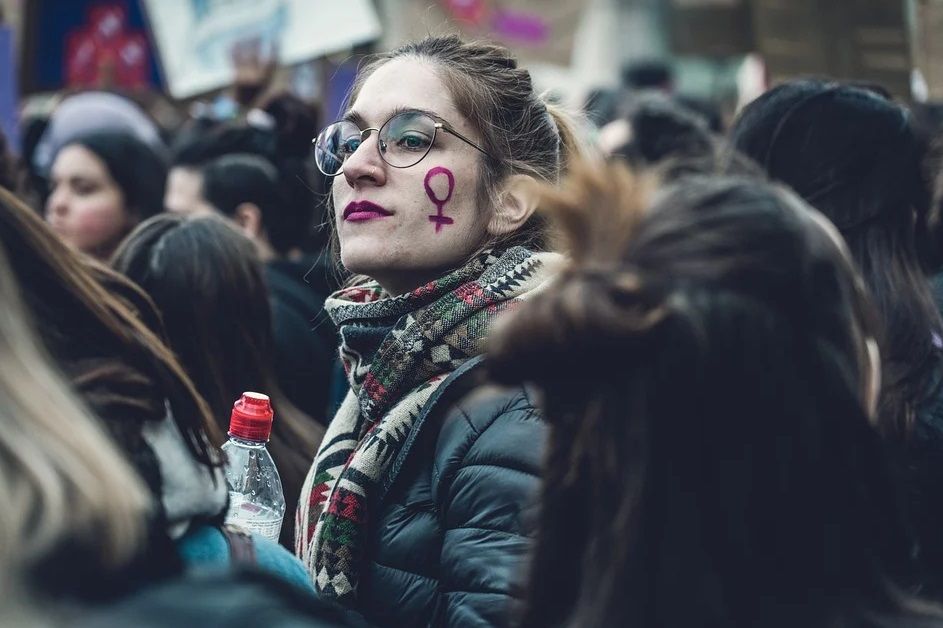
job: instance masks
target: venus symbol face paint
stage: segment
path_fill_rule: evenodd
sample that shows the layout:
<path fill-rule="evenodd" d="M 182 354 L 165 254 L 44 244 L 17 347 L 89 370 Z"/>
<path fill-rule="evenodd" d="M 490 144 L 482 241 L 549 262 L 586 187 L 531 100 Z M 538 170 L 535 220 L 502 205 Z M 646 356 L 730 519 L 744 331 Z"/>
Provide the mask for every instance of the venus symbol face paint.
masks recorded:
<path fill-rule="evenodd" d="M 436 233 L 440 232 L 443 225 L 455 223 L 452 218 L 444 215 L 444 206 L 451 198 L 455 184 L 454 176 L 450 170 L 440 166 L 436 166 L 428 171 L 424 180 L 424 187 L 428 197 L 436 207 L 437 213 L 428 217 L 429 221 L 435 224 Z"/>

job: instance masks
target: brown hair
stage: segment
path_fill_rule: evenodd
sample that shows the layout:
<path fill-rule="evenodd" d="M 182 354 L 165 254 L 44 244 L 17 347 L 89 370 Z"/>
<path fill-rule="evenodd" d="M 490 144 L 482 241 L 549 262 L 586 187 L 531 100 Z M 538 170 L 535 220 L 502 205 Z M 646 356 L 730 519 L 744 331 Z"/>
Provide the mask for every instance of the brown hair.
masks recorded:
<path fill-rule="evenodd" d="M 227 428 L 234 401 L 246 390 L 263 392 L 271 397 L 276 415 L 269 449 L 280 471 L 289 512 L 293 512 L 312 458 L 324 434 L 323 426 L 296 407 L 282 394 L 274 373 L 274 344 L 269 299 L 262 268 L 253 244 L 225 219 L 215 214 L 188 216 L 165 213 L 143 222 L 132 232 L 115 253 L 112 265 L 147 291 L 162 313 L 169 341 L 200 392 L 208 401 L 214 417 L 222 430 Z M 293 542 L 293 520 L 288 519 L 282 529 L 282 540 Z"/>
<path fill-rule="evenodd" d="M 875 327 L 862 285 L 845 253 L 809 207 L 784 188 L 749 178 L 691 176 L 651 197 L 651 184 L 616 164 L 588 167 L 547 195 L 541 207 L 557 219 L 573 261 L 547 290 L 529 300 L 492 331 L 488 367 L 504 383 L 534 382 L 551 433 L 545 469 L 539 526 L 522 626 L 817 626 L 853 624 L 863 615 L 920 613 L 919 605 L 898 593 L 913 577 L 912 546 L 884 445 L 865 412 L 866 344 Z"/>
<path fill-rule="evenodd" d="M 571 159 L 582 152 L 573 118 L 560 107 L 549 103 L 534 90 L 530 73 L 519 66 L 508 49 L 491 43 L 464 42 L 456 36 L 425 38 L 372 58 L 361 67 L 348 99 L 348 104 L 354 102 L 362 86 L 378 68 L 395 59 L 411 57 L 432 62 L 439 70 L 457 108 L 479 133 L 482 146 L 489 156 L 483 158 L 483 172 L 478 191 L 479 204 L 486 207 L 496 204 L 501 183 L 508 176 L 516 174 L 528 175 L 539 181 L 556 182 L 566 170 Z M 507 246 L 520 245 L 540 250 L 547 246 L 542 218 L 535 214 L 518 232 L 487 244 Z"/>
<path fill-rule="evenodd" d="M 21 303 L 6 254 L 0 246 L 0 301 L 4 310 L 0 320 L 0 499 L 5 506 L 0 511 L 0 572 L 3 580 L 0 590 L 9 591 L 7 578 L 20 576 L 45 560 L 64 543 L 87 547 L 87 557 L 99 569 L 108 570 L 125 565 L 144 543 L 145 516 L 153 506 L 146 488 L 92 416 L 66 384 L 61 374 L 49 363 Z M 0 598 L 0 608 L 10 600 Z"/>
<path fill-rule="evenodd" d="M 0 242 L 10 254 L 10 268 L 21 281 L 24 301 L 40 329 L 46 348 L 70 378 L 76 390 L 104 422 L 154 490 L 160 482 L 156 461 L 143 443 L 141 429 L 144 422 L 164 419 L 168 406 L 195 459 L 208 467 L 219 464 L 210 449 L 222 442 L 222 435 L 211 419 L 207 406 L 164 341 L 159 316 L 148 296 L 126 278 L 62 244 L 32 210 L 7 191 L 0 189 Z"/>

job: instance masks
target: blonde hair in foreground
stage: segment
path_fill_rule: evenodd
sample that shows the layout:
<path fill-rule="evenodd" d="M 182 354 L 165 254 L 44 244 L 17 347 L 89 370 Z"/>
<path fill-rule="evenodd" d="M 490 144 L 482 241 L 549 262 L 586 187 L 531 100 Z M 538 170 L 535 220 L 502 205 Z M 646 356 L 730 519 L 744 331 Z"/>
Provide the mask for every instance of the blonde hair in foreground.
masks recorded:
<path fill-rule="evenodd" d="M 40 562 L 65 539 L 82 541 L 105 567 L 120 567 L 134 555 L 143 537 L 145 517 L 150 508 L 150 499 L 144 485 L 79 399 L 74 395 L 40 349 L 9 271 L 5 252 L 0 250 L 0 397 L 0 504 L 0 539 L 0 570 L 3 590 L 9 591 L 6 579 Z"/>

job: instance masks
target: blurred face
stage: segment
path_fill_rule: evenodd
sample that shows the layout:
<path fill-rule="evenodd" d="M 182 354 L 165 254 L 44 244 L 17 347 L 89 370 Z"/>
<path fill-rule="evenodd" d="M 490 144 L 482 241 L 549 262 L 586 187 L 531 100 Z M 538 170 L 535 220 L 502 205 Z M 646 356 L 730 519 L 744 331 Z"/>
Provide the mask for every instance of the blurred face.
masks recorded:
<path fill-rule="evenodd" d="M 103 161 L 94 153 L 81 145 L 71 145 L 60 150 L 53 164 L 51 172 L 51 193 L 47 201 L 45 212 L 46 219 L 54 231 L 68 244 L 79 250 L 101 258 L 107 257 L 133 225 L 125 204 L 122 192 L 109 173 Z"/>
<path fill-rule="evenodd" d="M 347 270 L 375 278 L 390 294 L 401 294 L 437 278 L 450 269 L 461 264 L 485 242 L 490 211 L 476 206 L 476 193 L 479 179 L 481 153 L 453 135 L 439 130 L 427 155 L 417 164 L 404 168 L 393 168 L 379 155 L 376 131 L 371 132 L 347 159 L 342 174 L 334 178 L 332 193 L 342 261 Z M 416 59 L 400 58 L 389 62 L 377 69 L 364 84 L 346 117 L 362 129 L 382 127 L 394 114 L 404 110 L 424 110 L 480 145 L 480 136 L 458 112 L 446 87 L 436 74 L 433 65 Z"/>
<path fill-rule="evenodd" d="M 202 188 L 203 178 L 201 173 L 198 169 L 179 166 L 175 166 L 169 171 L 164 201 L 164 206 L 168 211 L 189 214 L 213 212 L 213 207 L 206 202 L 202 195 Z"/>

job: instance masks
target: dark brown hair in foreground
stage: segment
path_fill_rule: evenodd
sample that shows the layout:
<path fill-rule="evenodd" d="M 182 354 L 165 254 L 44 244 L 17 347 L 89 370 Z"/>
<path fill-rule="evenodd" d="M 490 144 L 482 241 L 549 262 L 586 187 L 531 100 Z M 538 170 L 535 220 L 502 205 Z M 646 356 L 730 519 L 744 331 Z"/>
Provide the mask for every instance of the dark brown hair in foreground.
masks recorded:
<path fill-rule="evenodd" d="M 748 627 L 863 625 L 861 618 L 894 617 L 916 606 L 898 594 L 895 585 L 909 582 L 911 547 L 879 436 L 870 424 L 865 402 L 871 381 L 866 341 L 874 332 L 859 280 L 826 222 L 786 189 L 747 178 L 692 177 L 658 193 L 652 204 L 652 183 L 618 165 L 583 167 L 558 190 L 545 190 L 542 206 L 561 230 L 573 261 L 553 286 L 524 305 L 492 335 L 492 373 L 502 381 L 535 383 L 552 435 L 546 469 L 538 545 L 532 564 L 524 626 Z"/>

